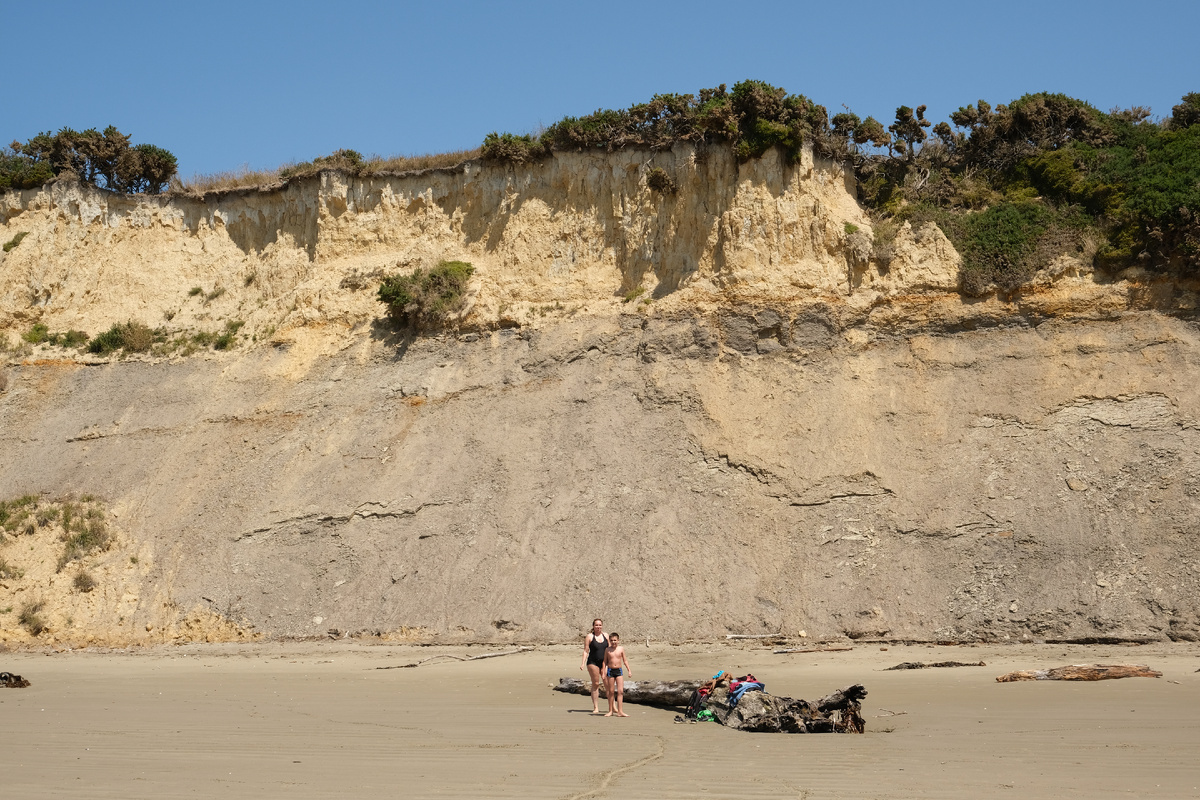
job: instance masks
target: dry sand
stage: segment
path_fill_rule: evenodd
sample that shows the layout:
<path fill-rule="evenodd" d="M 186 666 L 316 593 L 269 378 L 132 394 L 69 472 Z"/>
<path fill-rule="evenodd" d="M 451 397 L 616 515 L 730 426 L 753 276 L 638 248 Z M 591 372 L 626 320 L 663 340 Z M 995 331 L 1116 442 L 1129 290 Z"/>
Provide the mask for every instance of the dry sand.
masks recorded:
<path fill-rule="evenodd" d="M 329 643 L 200 645 L 126 652 L 0 653 L 0 670 L 19 672 L 32 681 L 30 689 L 0 691 L 4 743 L 0 750 L 0 794 L 7 798 L 340 797 L 903 798 L 1200 797 L 1200 719 L 1200 650 L 1195 645 L 947 647 L 858 645 L 852 652 L 780 655 L 758 647 L 630 645 L 633 674 L 640 678 L 700 677 L 722 668 L 754 671 L 774 693 L 813 699 L 852 682 L 868 686 L 866 736 L 745 734 L 708 724 L 675 725 L 673 712 L 631 705 L 629 719 L 591 717 L 588 699 L 549 691 L 559 676 L 580 676 L 577 649 L 563 646 L 475 662 L 436 661 L 414 669 L 374 669 L 429 657 L 445 649 Z M 1086 662 L 1145 663 L 1164 672 L 1164 678 L 1082 683 L 1049 682 L 997 684 L 994 677 L 1010 670 Z M 988 662 L 984 667 L 881 672 L 898 662 L 951 660 Z M 485 652 L 488 648 L 457 648 L 458 655 Z"/>

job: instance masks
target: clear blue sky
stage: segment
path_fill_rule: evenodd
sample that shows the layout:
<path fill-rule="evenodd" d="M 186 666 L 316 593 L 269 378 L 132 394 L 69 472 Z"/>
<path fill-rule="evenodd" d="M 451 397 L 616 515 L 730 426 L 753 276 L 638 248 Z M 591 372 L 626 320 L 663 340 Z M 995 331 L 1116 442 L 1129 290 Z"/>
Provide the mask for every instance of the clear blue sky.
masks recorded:
<path fill-rule="evenodd" d="M 308 2 L 60 2 L 48 4 L 0 0 L 7 95 L 0 109 L 0 138 L 25 140 L 40 130 L 116 126 L 139 142 L 155 143 L 176 153 L 183 175 L 306 160 L 344 146 L 385 156 L 473 148 L 492 130 L 525 132 L 560 118 L 647 100 L 657 92 L 685 92 L 754 77 L 807 95 L 836 113 L 843 105 L 889 122 L 897 105 L 927 103 L 934 121 L 980 97 L 997 104 L 1037 90 L 1065 92 L 1100 107 L 1147 105 L 1162 116 L 1188 91 L 1200 91 L 1200 1 L 990 2 L 708 2 Z"/>

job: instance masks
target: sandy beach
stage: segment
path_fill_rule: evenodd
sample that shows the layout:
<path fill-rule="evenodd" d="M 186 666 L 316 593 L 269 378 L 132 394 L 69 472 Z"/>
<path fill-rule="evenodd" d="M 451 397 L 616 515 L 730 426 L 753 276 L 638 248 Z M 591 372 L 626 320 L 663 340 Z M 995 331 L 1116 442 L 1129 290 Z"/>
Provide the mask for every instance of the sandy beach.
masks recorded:
<path fill-rule="evenodd" d="M 755 672 L 773 693 L 813 699 L 850 683 L 866 684 L 866 736 L 744 734 L 712 724 L 676 725 L 672 711 L 629 705 L 630 719 L 591 717 L 589 699 L 550 691 L 559 676 L 580 677 L 576 648 L 552 645 L 516 655 L 469 662 L 438 659 L 411 669 L 382 669 L 448 652 L 466 656 L 499 649 L 479 647 L 447 649 L 318 642 L 297 644 L 201 645 L 122 652 L 0 653 L 0 668 L 30 678 L 31 688 L 0 690 L 0 719 L 6 732 L 0 763 L 6 798 L 332 797 L 921 798 L 1200 797 L 1200 719 L 1200 650 L 1191 645 L 951 647 L 859 645 L 847 652 L 778 655 L 758 646 L 636 644 L 628 649 L 636 678 L 694 678 L 725 668 Z M 994 677 L 1010 670 L 1092 662 L 1149 664 L 1164 677 L 1085 683 L 1041 682 L 997 684 Z M 988 666 L 883 672 L 900 661 L 984 660 Z"/>

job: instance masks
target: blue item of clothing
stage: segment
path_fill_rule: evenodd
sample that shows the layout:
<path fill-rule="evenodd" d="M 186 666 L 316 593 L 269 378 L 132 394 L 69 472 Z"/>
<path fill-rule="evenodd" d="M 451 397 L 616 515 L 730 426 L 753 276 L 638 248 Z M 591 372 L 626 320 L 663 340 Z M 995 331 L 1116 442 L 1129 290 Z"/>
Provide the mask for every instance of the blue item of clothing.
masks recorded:
<path fill-rule="evenodd" d="M 760 682 L 744 682 L 738 686 L 736 690 L 729 695 L 728 704 L 730 708 L 735 708 L 744 694 L 751 691 L 765 691 L 765 685 Z"/>
<path fill-rule="evenodd" d="M 619 677 L 623 675 L 623 669 L 618 667 L 619 668 L 613 668 L 609 667 L 607 673 L 608 677 L 613 678 Z"/>

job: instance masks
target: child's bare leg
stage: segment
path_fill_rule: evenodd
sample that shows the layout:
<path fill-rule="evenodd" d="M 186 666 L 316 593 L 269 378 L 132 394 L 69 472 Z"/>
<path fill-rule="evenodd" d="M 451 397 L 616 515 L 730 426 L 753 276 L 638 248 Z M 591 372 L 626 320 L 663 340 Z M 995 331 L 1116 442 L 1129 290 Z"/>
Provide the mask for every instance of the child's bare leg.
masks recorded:
<path fill-rule="evenodd" d="M 598 701 L 599 688 L 601 679 L 600 674 L 600 667 L 589 663 L 587 666 L 591 682 L 591 696 L 593 707 L 592 714 L 599 714 Z"/>
<path fill-rule="evenodd" d="M 605 681 L 606 693 L 608 701 L 609 710 L 604 716 L 612 716 L 614 712 L 614 679 L 605 675 Z"/>
<path fill-rule="evenodd" d="M 623 712 L 623 686 L 624 680 L 623 676 L 618 676 L 615 680 L 616 708 L 616 715 L 622 717 L 627 717 L 628 715 Z"/>

